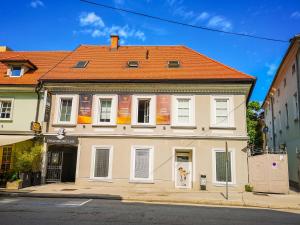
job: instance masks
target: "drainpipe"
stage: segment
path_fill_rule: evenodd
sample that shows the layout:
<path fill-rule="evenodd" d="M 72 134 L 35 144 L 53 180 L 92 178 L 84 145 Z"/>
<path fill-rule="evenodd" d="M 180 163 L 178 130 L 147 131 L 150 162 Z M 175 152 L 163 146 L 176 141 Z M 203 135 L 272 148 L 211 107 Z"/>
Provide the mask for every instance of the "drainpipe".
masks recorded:
<path fill-rule="evenodd" d="M 36 113 L 35 118 L 35 122 L 38 122 L 39 116 L 40 102 L 41 98 L 40 91 L 42 88 L 42 82 L 39 82 L 35 88 L 35 92 L 36 92 L 38 98 L 37 99 Z"/>
<path fill-rule="evenodd" d="M 271 108 L 272 114 L 271 112 L 272 119 L 271 117 L 272 123 L 272 137 L 273 147 L 273 151 L 275 151 L 275 142 L 276 144 L 275 139 L 275 135 L 274 126 L 275 128 L 274 123 L 274 100 L 272 95 L 270 99 Z"/>

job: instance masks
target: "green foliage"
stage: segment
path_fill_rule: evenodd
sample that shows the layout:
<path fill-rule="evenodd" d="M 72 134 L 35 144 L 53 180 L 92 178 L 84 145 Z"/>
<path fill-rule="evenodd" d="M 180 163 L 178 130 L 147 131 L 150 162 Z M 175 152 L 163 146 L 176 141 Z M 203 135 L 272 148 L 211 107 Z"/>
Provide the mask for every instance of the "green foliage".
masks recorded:
<path fill-rule="evenodd" d="M 257 101 L 251 101 L 248 103 L 247 110 L 247 128 L 248 134 L 250 138 L 249 143 L 255 146 L 256 147 L 262 147 L 263 142 L 262 133 L 262 129 L 259 117 L 259 115 L 261 108 L 260 103 Z"/>
<path fill-rule="evenodd" d="M 15 150 L 14 155 L 14 160 L 13 165 L 14 171 L 19 173 L 28 172 L 36 172 L 40 171 L 41 164 L 42 160 L 42 154 L 41 156 L 42 150 L 42 145 L 39 143 L 31 141 L 25 141 L 27 142 L 18 143 Z"/>
<path fill-rule="evenodd" d="M 249 185 L 251 184 L 246 184 L 245 187 L 245 191 L 248 192 L 252 192 L 253 190 L 253 186 Z"/>

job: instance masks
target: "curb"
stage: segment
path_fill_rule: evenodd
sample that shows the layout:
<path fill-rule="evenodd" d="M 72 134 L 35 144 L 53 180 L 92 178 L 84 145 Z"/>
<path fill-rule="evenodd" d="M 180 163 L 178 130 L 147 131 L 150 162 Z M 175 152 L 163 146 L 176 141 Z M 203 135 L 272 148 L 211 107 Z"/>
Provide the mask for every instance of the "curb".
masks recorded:
<path fill-rule="evenodd" d="M 171 199 L 167 199 L 148 197 L 143 196 L 143 198 L 136 196 L 125 196 L 101 194 L 67 194 L 45 193 L 18 192 L 6 192 L 0 191 L 0 197 L 23 197 L 46 198 L 64 198 L 87 199 L 93 199 L 116 200 L 121 201 L 123 200 L 128 201 L 150 203 L 155 203 L 184 204 L 205 205 L 218 206 L 243 207 L 247 207 L 265 209 L 271 209 L 294 210 L 300 210 L 300 206 L 283 206 L 271 204 L 263 203 L 248 203 L 240 201 L 211 200 L 204 199 L 200 200 L 193 200 Z"/>

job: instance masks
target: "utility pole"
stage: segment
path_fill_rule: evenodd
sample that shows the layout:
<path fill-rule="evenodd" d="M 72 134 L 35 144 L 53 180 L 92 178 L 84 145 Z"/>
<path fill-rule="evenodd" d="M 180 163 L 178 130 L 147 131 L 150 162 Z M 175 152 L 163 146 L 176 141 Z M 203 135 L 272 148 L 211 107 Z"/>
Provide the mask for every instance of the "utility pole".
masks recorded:
<path fill-rule="evenodd" d="M 225 154 L 226 152 L 225 156 L 226 155 L 225 165 L 226 169 L 225 167 L 226 183 L 226 198 L 228 201 L 228 145 L 226 140 L 225 145 Z"/>

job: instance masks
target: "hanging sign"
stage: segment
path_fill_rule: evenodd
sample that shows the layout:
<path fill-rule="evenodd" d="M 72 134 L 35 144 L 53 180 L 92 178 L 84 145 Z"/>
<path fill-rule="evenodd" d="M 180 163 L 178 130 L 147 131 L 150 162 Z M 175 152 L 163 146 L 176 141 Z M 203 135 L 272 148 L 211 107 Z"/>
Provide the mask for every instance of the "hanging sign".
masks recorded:
<path fill-rule="evenodd" d="M 120 124 L 130 124 L 131 122 L 131 96 L 129 95 L 119 95 L 118 98 L 118 112 L 117 123 Z"/>
<path fill-rule="evenodd" d="M 80 95 L 79 96 L 79 102 L 78 119 L 78 124 L 91 124 L 92 122 L 92 95 L 90 94 L 82 94 Z"/>
<path fill-rule="evenodd" d="M 166 125 L 170 124 L 170 112 L 171 100 L 171 96 L 169 95 L 158 95 L 157 98 L 157 110 L 156 119 L 156 123 L 162 125 Z"/>

